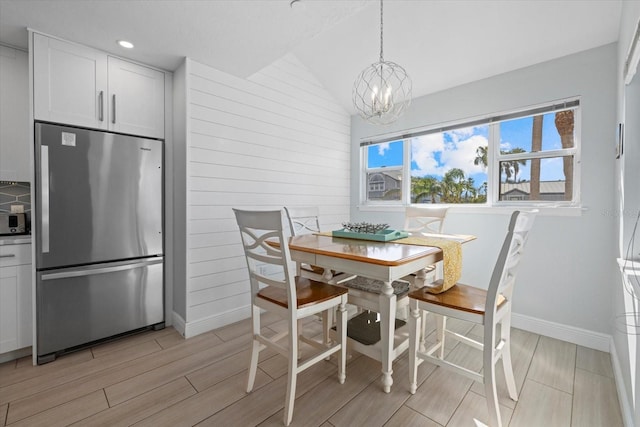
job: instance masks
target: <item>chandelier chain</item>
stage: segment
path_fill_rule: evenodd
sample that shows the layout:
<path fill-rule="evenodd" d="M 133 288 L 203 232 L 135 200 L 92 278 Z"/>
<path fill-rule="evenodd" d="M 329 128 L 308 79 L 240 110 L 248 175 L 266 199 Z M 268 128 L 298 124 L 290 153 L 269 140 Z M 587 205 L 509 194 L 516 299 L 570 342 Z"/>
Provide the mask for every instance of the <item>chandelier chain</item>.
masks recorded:
<path fill-rule="evenodd" d="M 383 55 L 383 0 L 380 0 L 380 63 L 384 62 Z"/>

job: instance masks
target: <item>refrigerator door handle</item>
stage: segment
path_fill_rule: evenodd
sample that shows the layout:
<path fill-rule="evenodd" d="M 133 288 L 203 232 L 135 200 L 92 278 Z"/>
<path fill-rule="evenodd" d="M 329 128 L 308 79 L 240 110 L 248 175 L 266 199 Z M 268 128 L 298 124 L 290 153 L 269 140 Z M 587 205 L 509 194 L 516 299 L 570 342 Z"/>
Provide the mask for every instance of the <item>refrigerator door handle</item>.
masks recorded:
<path fill-rule="evenodd" d="M 49 239 L 50 226 L 49 221 L 50 209 L 49 198 L 50 194 L 49 181 L 49 147 L 43 145 L 41 148 L 41 195 L 42 199 L 41 204 L 41 214 L 42 228 L 41 232 L 42 252 L 45 253 L 49 253 L 50 240 Z"/>
<path fill-rule="evenodd" d="M 100 274 L 111 273 L 119 271 L 128 270 L 139 268 L 161 263 L 162 263 L 164 258 L 160 257 L 149 260 L 131 263 L 126 263 L 114 266 L 99 268 L 94 268 L 54 273 L 44 273 L 41 277 L 42 280 L 51 280 L 65 278 L 89 276 Z"/>

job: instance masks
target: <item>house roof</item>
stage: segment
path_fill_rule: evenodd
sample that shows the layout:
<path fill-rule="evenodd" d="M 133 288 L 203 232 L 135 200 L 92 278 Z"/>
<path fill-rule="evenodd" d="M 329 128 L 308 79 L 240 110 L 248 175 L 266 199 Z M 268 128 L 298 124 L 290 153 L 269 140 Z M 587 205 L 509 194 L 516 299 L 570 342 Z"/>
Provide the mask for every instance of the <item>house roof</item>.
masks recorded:
<path fill-rule="evenodd" d="M 565 193 L 565 181 L 540 181 L 540 193 L 546 194 L 557 193 Z M 530 183 L 528 180 L 527 182 L 509 183 L 501 183 L 501 191 L 503 194 L 507 194 L 511 192 L 520 192 L 526 194 L 530 194 Z"/>

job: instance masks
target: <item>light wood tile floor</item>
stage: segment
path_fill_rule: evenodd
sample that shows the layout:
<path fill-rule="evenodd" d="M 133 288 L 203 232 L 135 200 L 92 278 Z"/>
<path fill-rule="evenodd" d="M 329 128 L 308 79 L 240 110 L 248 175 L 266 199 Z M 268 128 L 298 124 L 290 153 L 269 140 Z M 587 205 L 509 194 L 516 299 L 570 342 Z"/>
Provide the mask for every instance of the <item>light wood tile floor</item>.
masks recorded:
<path fill-rule="evenodd" d="M 281 426 L 286 385 L 286 359 L 272 352 L 263 351 L 254 391 L 248 394 L 244 391 L 249 354 L 250 322 L 246 320 L 184 341 L 173 328 L 139 334 L 60 357 L 52 363 L 34 367 L 30 357 L 0 364 L 0 426 L 210 426 Z M 394 362 L 394 383 L 391 394 L 383 394 L 380 384 L 380 363 L 355 353 L 348 361 L 346 383 L 339 385 L 334 360 L 322 362 L 299 375 L 293 425 L 330 427 L 347 426 L 481 426 L 488 420 L 483 388 L 460 376 L 424 362 L 419 368 L 419 390 L 412 396 L 408 390 L 408 360 L 405 355 Z M 508 426 L 543 427 L 623 426 L 609 354 L 515 329 L 512 333 L 512 351 L 515 375 L 520 399 L 516 403 L 509 399 L 502 374 L 498 375 L 499 393 L 503 422 Z M 476 370 L 480 370 L 480 352 L 453 344 L 446 349 L 452 358 Z M 275 333 L 283 328 L 283 322 L 271 316 L 263 316 L 264 334 Z M 483 330 L 464 323 L 451 321 L 450 325 L 462 333 L 477 337 Z M 321 332 L 320 322 L 311 319 L 305 326 Z"/>

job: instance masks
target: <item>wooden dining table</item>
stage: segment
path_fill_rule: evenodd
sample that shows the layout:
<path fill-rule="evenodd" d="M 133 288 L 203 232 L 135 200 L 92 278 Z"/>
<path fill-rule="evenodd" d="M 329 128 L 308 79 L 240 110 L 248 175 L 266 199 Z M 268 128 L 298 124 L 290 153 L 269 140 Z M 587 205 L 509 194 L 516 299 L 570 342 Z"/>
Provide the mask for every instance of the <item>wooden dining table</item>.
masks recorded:
<path fill-rule="evenodd" d="M 396 329 L 396 298 L 391 283 L 410 274 L 416 273 L 417 286 L 424 284 L 423 269 L 443 259 L 443 251 L 438 247 L 375 241 L 334 237 L 318 234 L 307 234 L 291 237 L 289 243 L 289 250 L 294 261 L 324 268 L 324 279 L 329 282 L 332 277 L 332 270 L 382 281 L 384 285 L 379 296 L 380 332 L 380 340 L 374 344 L 366 344 L 350 338 L 348 343 L 355 351 L 380 361 L 382 365 L 382 385 L 385 392 L 389 393 L 393 384 L 392 373 L 392 362 L 408 348 L 408 332 L 406 327 Z M 445 239 L 451 239 L 463 243 L 473 240 L 475 236 L 461 235 L 433 235 Z"/>

